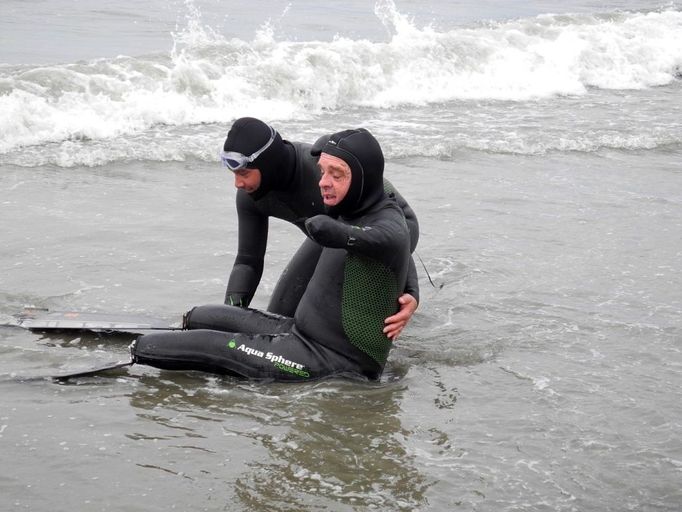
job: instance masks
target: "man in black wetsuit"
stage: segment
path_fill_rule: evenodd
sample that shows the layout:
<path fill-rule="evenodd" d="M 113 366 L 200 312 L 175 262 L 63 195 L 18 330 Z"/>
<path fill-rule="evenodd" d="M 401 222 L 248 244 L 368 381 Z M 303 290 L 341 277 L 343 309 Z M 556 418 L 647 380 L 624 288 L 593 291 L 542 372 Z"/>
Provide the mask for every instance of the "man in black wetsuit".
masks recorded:
<path fill-rule="evenodd" d="M 137 339 L 131 349 L 134 362 L 171 370 L 197 370 L 255 379 L 298 381 L 333 376 L 349 376 L 378 379 L 383 371 L 392 342 L 383 332 L 384 319 L 398 310 L 398 299 L 405 288 L 410 258 L 410 234 L 403 212 L 394 199 L 385 194 L 383 180 L 384 159 L 378 142 L 367 130 L 359 129 L 339 132 L 330 136 L 321 149 L 318 174 L 322 200 L 329 214 L 318 214 L 304 221 L 307 236 L 322 247 L 321 255 L 293 318 L 228 305 L 202 306 L 193 309 L 186 315 L 185 326 L 191 330 L 148 334 Z"/>
<path fill-rule="evenodd" d="M 305 232 L 304 220 L 325 211 L 318 184 L 319 179 L 318 156 L 310 154 L 312 147 L 308 144 L 285 141 L 271 126 L 255 118 L 241 118 L 234 122 L 225 141 L 222 156 L 223 164 L 233 171 L 237 192 L 236 203 L 238 218 L 238 252 L 229 279 L 225 297 L 225 304 L 248 307 L 262 276 L 268 235 L 269 217 L 280 218 L 296 225 Z M 272 294 L 267 311 L 292 317 L 320 256 L 321 247 L 307 238 L 286 267 Z M 417 307 L 419 298 L 418 278 L 412 258 L 406 286 L 400 298 L 400 311 L 386 319 L 384 332 L 390 339 L 395 339 L 409 320 Z M 411 252 L 416 248 L 419 234 L 418 222 L 412 209 L 388 181 L 384 180 L 386 193 L 395 197 L 398 205 L 402 208 L 411 234 Z M 323 137 L 316 144 L 321 145 L 327 139 Z"/>

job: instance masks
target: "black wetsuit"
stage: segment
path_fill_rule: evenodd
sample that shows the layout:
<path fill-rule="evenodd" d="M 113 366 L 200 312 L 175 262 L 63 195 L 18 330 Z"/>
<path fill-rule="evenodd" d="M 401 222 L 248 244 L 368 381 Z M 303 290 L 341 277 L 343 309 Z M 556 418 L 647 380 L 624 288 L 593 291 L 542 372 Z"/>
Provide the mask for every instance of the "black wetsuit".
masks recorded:
<path fill-rule="evenodd" d="M 247 378 L 286 381 L 298 381 L 333 376 L 352 376 L 376 379 L 381 375 L 392 343 L 383 332 L 384 319 L 397 311 L 397 299 L 405 285 L 409 253 L 409 240 L 403 214 L 391 199 L 387 200 L 358 220 L 366 230 L 337 221 L 326 229 L 327 242 L 340 248 L 324 247 L 312 278 L 293 318 L 227 305 L 200 306 L 190 312 L 186 323 L 192 330 L 177 332 L 148 334 L 137 339 L 133 352 L 136 362 L 173 370 L 198 370 Z M 353 232 L 354 246 L 346 246 L 349 232 Z M 222 332 L 237 329 L 241 332 Z"/>
<path fill-rule="evenodd" d="M 324 151 L 334 156 L 347 158 L 352 172 L 351 186 L 344 200 L 329 212 L 337 218 L 319 214 L 306 220 L 304 226 L 310 239 L 323 248 L 311 279 L 292 318 L 229 305 L 200 306 L 189 311 L 184 324 L 190 330 L 149 334 L 137 339 L 132 348 L 133 360 L 138 363 L 174 370 L 199 370 L 254 379 L 297 381 L 342 375 L 377 379 L 381 375 L 392 343 L 383 332 L 385 318 L 398 311 L 398 298 L 405 289 L 410 261 L 410 234 L 402 209 L 383 190 L 383 156 L 376 140 L 366 130 L 349 130 L 334 135 L 333 144 L 325 146 Z"/>
<path fill-rule="evenodd" d="M 311 144 L 291 143 L 284 141 L 290 153 L 291 164 L 287 166 L 288 175 L 283 178 L 281 171 L 276 187 L 264 193 L 249 194 L 242 190 L 237 191 L 236 205 L 238 216 L 238 251 L 226 290 L 225 303 L 230 305 L 249 306 L 262 276 L 268 235 L 269 217 L 275 217 L 293 223 L 305 232 L 304 221 L 308 218 L 325 212 L 318 185 L 320 174 L 317 164 L 318 156 L 311 156 Z M 320 254 L 321 246 L 308 239 L 300 247 L 283 272 L 272 294 L 267 310 L 281 315 L 292 316 L 307 285 Z M 410 233 L 411 252 L 415 249 L 418 241 L 419 229 L 416 215 L 407 202 L 394 188 L 390 182 L 384 179 L 384 191 L 394 198 L 403 211 Z M 407 283 L 404 291 L 419 300 L 418 278 L 412 258 Z"/>

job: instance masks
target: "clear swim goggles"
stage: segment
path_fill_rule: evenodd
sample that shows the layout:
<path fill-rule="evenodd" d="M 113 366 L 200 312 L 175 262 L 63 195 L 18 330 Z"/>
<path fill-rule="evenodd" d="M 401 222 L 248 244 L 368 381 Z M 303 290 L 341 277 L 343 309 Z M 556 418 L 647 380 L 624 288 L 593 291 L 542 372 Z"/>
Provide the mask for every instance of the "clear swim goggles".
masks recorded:
<path fill-rule="evenodd" d="M 246 167 L 250 163 L 251 163 L 256 159 L 272 144 L 276 137 L 276 132 L 273 128 L 269 126 L 271 133 L 270 139 L 268 141 L 264 146 L 249 156 L 243 154 L 238 152 L 228 151 L 230 152 L 222 151 L 221 154 L 221 158 L 223 165 L 233 171 L 235 171 Z"/>

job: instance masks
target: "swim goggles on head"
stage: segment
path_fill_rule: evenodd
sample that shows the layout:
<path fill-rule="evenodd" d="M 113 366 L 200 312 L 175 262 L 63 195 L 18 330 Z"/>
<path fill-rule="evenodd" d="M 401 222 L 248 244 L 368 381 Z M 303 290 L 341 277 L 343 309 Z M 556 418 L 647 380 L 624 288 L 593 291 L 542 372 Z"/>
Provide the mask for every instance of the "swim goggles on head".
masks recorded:
<path fill-rule="evenodd" d="M 270 125 L 271 135 L 269 141 L 261 148 L 249 156 L 243 154 L 238 152 L 228 151 L 230 152 L 222 151 L 221 154 L 221 158 L 223 165 L 233 171 L 235 171 L 246 167 L 250 163 L 251 163 L 261 155 L 273 142 L 276 136 L 276 132 Z"/>

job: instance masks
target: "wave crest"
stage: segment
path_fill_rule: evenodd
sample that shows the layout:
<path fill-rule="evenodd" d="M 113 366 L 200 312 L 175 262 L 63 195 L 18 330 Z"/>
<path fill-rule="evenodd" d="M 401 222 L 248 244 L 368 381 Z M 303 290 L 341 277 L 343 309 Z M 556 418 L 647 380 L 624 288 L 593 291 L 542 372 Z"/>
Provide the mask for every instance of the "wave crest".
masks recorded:
<path fill-rule="evenodd" d="M 0 155 L 25 147 L 72 140 L 106 140 L 137 135 L 158 126 L 189 126 L 228 122 L 245 114 L 275 120 L 303 120 L 331 112 L 368 108 L 380 111 L 465 101 L 507 101 L 518 102 L 585 94 L 590 88 L 622 90 L 654 87 L 672 83 L 682 70 L 682 12 L 672 9 L 653 12 L 592 15 L 551 15 L 437 31 L 432 26 L 420 27 L 397 10 L 392 0 L 377 1 L 374 12 L 390 34 L 386 42 L 336 37 L 330 41 L 278 41 L 272 25 L 264 24 L 251 41 L 226 38 L 202 22 L 200 13 L 190 2 L 186 26 L 173 35 L 174 44 L 169 54 L 117 58 L 42 67 L 0 66 L 0 108 L 5 114 L 0 120 Z"/>

